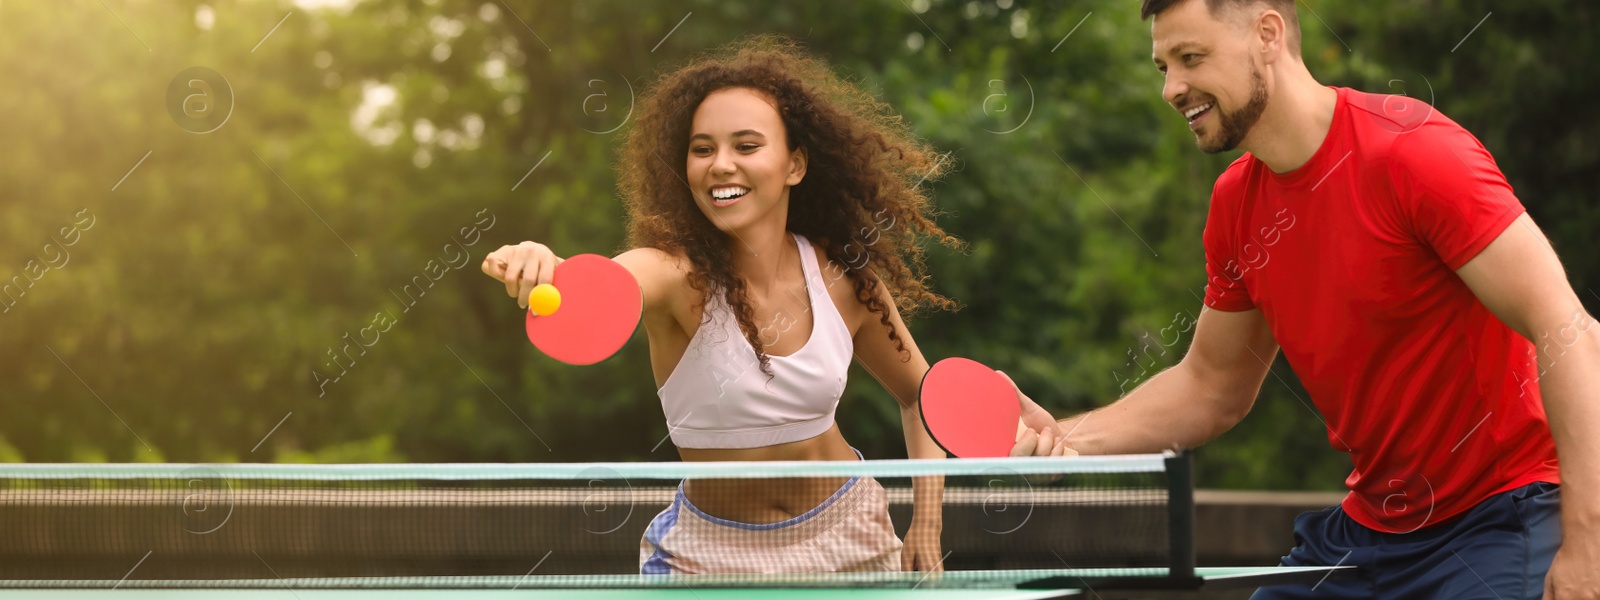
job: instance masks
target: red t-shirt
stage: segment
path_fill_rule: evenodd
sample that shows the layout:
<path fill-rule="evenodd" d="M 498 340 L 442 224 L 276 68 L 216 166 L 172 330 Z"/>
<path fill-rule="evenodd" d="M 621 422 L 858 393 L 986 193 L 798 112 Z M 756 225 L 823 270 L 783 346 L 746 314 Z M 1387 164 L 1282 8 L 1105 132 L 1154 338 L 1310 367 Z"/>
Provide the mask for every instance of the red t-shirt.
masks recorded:
<path fill-rule="evenodd" d="M 1205 305 L 1222 312 L 1260 309 L 1288 360 L 1326 420 L 1331 445 L 1350 454 L 1355 468 L 1345 482 L 1351 491 L 1342 504 L 1347 514 L 1370 529 L 1404 533 L 1457 516 L 1491 495 L 1537 481 L 1559 483 L 1555 448 L 1542 406 L 1533 344 L 1496 318 L 1455 273 L 1499 236 L 1524 210 L 1487 150 L 1467 131 L 1426 104 L 1403 96 L 1383 96 L 1340 88 L 1331 127 L 1319 150 L 1303 167 L 1277 174 L 1248 153 L 1233 163 L 1216 182 L 1204 235 L 1208 276 Z"/>

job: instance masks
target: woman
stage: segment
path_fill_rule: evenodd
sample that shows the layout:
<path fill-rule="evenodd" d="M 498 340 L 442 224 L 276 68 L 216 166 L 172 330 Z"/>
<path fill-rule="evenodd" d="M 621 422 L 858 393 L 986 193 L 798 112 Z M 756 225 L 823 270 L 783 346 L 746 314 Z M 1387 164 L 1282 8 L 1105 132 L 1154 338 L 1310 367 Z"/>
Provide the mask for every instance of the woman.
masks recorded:
<path fill-rule="evenodd" d="M 954 305 L 926 288 L 916 234 L 959 245 L 929 219 L 929 202 L 917 185 L 938 176 L 943 160 L 884 106 L 787 41 L 756 37 L 666 74 L 646 91 L 620 154 L 620 186 L 628 205 L 630 250 L 614 258 L 640 282 L 652 365 L 671 436 L 683 461 L 861 460 L 833 421 L 852 355 L 897 398 L 909 457 L 944 458 L 923 427 L 917 402 L 918 385 L 927 368 L 898 311 Z M 883 487 L 866 478 L 686 480 L 672 505 L 652 521 L 640 545 L 642 573 L 696 573 L 939 570 L 942 478 L 914 479 L 914 516 L 903 545 L 894 535 Z M 549 281 L 560 258 L 542 244 L 525 242 L 490 253 L 482 268 L 525 307 L 532 287 Z"/>

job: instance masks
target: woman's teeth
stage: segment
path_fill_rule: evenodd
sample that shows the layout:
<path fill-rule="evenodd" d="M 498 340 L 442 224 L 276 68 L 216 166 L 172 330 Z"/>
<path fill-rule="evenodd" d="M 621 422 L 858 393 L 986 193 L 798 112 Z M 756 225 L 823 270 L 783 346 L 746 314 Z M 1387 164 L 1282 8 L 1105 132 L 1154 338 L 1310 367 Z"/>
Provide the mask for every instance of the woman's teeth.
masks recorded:
<path fill-rule="evenodd" d="M 729 187 L 721 187 L 712 189 L 710 193 L 716 205 L 727 205 L 751 191 L 747 188 L 734 186 Z"/>

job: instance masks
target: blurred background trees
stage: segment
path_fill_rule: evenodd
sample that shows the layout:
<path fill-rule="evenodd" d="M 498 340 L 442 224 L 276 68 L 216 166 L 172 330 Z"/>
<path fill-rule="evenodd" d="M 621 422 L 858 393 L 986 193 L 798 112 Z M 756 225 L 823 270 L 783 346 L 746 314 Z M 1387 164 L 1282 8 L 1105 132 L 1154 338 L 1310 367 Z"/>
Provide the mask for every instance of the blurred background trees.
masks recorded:
<path fill-rule="evenodd" d="M 1008 372 L 1036 399 L 1062 413 L 1103 405 L 1183 355 L 1204 289 L 1202 230 L 1212 181 L 1237 154 L 1205 156 L 1160 94 L 1147 27 L 1129 1 L 891 0 L 862 2 L 626 1 L 166 2 L 0 3 L 0 245 L 0 321 L 0 461 L 544 461 L 675 460 L 640 337 L 615 359 L 591 368 L 562 367 L 537 354 L 522 336 L 520 311 L 476 266 L 492 248 L 526 239 L 545 241 L 562 254 L 619 252 L 624 228 L 611 164 L 635 96 L 660 70 L 748 34 L 775 32 L 795 37 L 900 111 L 919 133 L 953 157 L 953 173 L 930 185 L 946 228 L 972 244 L 965 255 L 932 246 L 929 265 L 936 289 L 964 303 L 961 312 L 925 315 L 911 324 L 927 357 L 974 356 Z M 1591 313 L 1600 309 L 1595 168 L 1600 160 L 1600 117 L 1582 101 L 1600 88 L 1595 7 L 1581 3 L 1432 0 L 1301 3 L 1305 60 L 1325 83 L 1424 98 L 1483 140 L 1557 248 Z M 1250 417 L 1201 452 L 1201 486 L 1336 490 L 1348 469 L 1285 360 L 1278 360 Z M 845 436 L 872 458 L 904 456 L 893 400 L 857 368 L 838 414 Z M 185 129 L 170 112 L 173 77 L 192 66 L 213 69 L 233 96 L 225 123 L 204 134 Z"/>

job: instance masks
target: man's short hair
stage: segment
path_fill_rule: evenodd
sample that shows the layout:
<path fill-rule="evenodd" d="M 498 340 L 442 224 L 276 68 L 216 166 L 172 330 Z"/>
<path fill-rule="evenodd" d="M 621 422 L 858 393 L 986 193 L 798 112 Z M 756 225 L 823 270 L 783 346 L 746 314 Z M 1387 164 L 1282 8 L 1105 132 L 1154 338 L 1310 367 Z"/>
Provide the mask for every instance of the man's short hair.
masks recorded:
<path fill-rule="evenodd" d="M 1301 35 L 1295 0 L 1204 0 L 1211 15 L 1220 19 L 1229 14 L 1258 5 L 1263 5 L 1277 11 L 1285 20 L 1289 48 L 1297 57 L 1301 52 Z M 1154 16 L 1188 0 L 1143 0 L 1141 11 L 1141 20 L 1147 20 Z"/>

